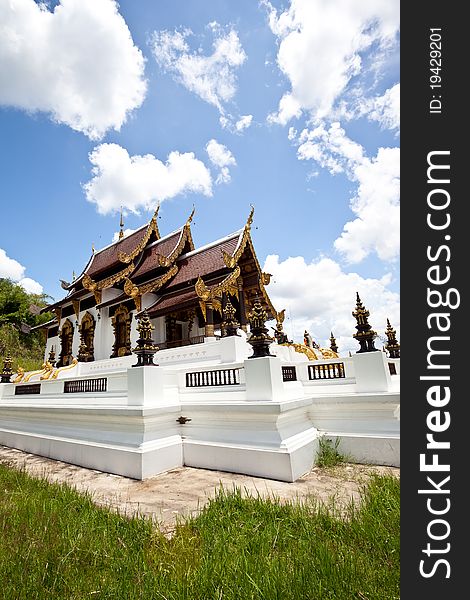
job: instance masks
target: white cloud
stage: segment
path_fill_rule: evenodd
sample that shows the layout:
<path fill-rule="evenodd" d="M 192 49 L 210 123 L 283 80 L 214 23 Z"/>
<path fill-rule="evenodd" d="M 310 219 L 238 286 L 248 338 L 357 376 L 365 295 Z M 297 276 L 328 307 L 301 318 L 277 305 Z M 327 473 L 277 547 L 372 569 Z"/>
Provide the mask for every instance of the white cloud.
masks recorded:
<path fill-rule="evenodd" d="M 123 237 L 126 237 L 131 234 L 137 230 L 127 228 L 123 230 Z M 119 236 L 120 232 L 118 231 L 113 234 L 112 242 L 116 242 L 119 240 Z"/>
<path fill-rule="evenodd" d="M 252 123 L 253 115 L 249 114 L 251 115 L 243 115 L 235 124 L 235 128 L 237 132 L 240 132 L 249 127 L 250 127 L 251 123 Z"/>
<path fill-rule="evenodd" d="M 230 150 L 225 146 L 214 139 L 211 139 L 206 146 L 206 150 L 210 160 L 214 165 L 220 169 L 219 175 L 216 180 L 216 184 L 223 183 L 228 183 L 231 179 L 229 168 L 230 165 L 236 166 L 236 161 Z"/>
<path fill-rule="evenodd" d="M 377 156 L 372 159 L 366 159 L 356 167 L 354 173 L 359 185 L 356 194 L 352 200 L 351 207 L 357 218 L 345 224 L 343 233 L 335 242 L 335 248 L 341 252 L 348 262 L 355 263 L 359 262 L 372 252 L 376 252 L 379 258 L 383 260 L 393 260 L 398 257 L 400 242 L 400 210 L 399 206 L 400 186 L 399 174 L 400 170 L 400 152 L 398 148 L 379 148 Z"/>
<path fill-rule="evenodd" d="M 235 134 L 241 134 L 243 131 L 251 126 L 253 118 L 253 115 L 243 115 L 237 119 L 231 115 L 226 113 L 219 116 L 219 120 L 221 127 Z"/>
<path fill-rule="evenodd" d="M 7 256 L 6 252 L 0 248 L 0 277 L 7 278 L 17 281 L 24 277 L 25 268 L 19 262 Z"/>
<path fill-rule="evenodd" d="M 191 53 L 187 39 L 192 33 L 189 29 L 171 32 L 167 31 L 154 32 L 152 38 L 152 50 L 157 63 L 165 70 L 173 75 L 178 82 L 207 102 L 215 106 L 224 114 L 223 104 L 231 100 L 236 93 L 237 83 L 235 70 L 243 64 L 246 59 L 246 55 L 240 43 L 237 32 L 232 29 L 228 32 L 224 32 L 217 24 L 212 23 L 210 28 L 215 36 L 212 54 L 205 56 L 200 49 Z"/>
<path fill-rule="evenodd" d="M 279 14 L 267 0 L 262 3 L 268 8 L 270 28 L 280 41 L 277 59 L 279 67 L 289 80 L 292 89 L 280 99 L 278 112 L 267 117 L 270 121 L 285 124 L 291 119 L 300 116 L 301 110 L 307 110 L 315 119 L 327 117 L 353 77 L 362 71 L 362 55 L 365 51 L 380 54 L 383 48 L 393 44 L 399 27 L 399 2 L 387 0 L 364 0 L 358 3 L 347 0 L 291 0 L 289 7 Z"/>
<path fill-rule="evenodd" d="M 390 129 L 398 129 L 400 126 L 400 84 L 397 84 L 390 88 L 381 96 L 373 99 L 367 103 L 366 108 L 370 120 L 378 121 L 383 128 Z"/>
<path fill-rule="evenodd" d="M 93 166 L 92 170 L 93 178 L 83 186 L 88 200 L 97 205 L 98 212 L 102 214 L 118 211 L 121 206 L 136 214 L 141 208 L 146 209 L 155 208 L 156 203 L 169 199 L 186 192 L 201 193 L 207 196 L 212 196 L 212 182 L 210 173 L 204 163 L 196 158 L 192 152 L 182 154 L 176 151 L 170 152 L 166 164 L 150 154 L 129 156 L 127 150 L 116 144 L 100 144 L 89 155 L 89 160 Z"/>
<path fill-rule="evenodd" d="M 345 272 L 338 263 L 328 258 L 322 257 L 308 264 L 302 256 L 290 257 L 281 262 L 277 255 L 268 255 L 262 270 L 273 275 L 268 289 L 269 295 L 277 310 L 286 309 L 286 318 L 284 322 L 284 330 L 293 340 L 301 343 L 305 329 L 310 332 L 314 340 L 324 347 L 329 347 L 330 332 L 334 332 L 339 348 L 340 354 L 345 355 L 350 350 L 355 353 L 360 347 L 352 336 L 356 332 L 355 328 L 356 322 L 351 313 L 355 308 L 357 291 L 370 314 L 369 321 L 373 329 L 384 339 L 387 317 L 393 326 L 399 332 L 400 320 L 399 295 L 389 289 L 392 275 L 388 274 L 380 279 L 364 278 L 358 274 Z M 382 344 L 378 339 L 375 347 L 380 348 Z"/>
<path fill-rule="evenodd" d="M 39 283 L 32 279 L 24 276 L 26 268 L 14 259 L 10 258 L 3 249 L 0 248 L 0 278 L 5 278 L 10 279 L 20 285 L 29 293 L 41 294 L 43 292 L 43 288 Z"/>
<path fill-rule="evenodd" d="M 338 123 L 333 123 L 328 130 L 322 123 L 312 130 L 304 129 L 297 139 L 299 160 L 313 160 L 332 174 L 343 173 L 358 186 L 349 206 L 357 218 L 345 224 L 343 233 L 335 242 L 335 247 L 343 256 L 347 262 L 357 263 L 374 251 L 381 260 L 395 260 L 399 253 L 400 152 L 399 148 L 379 148 L 376 156 L 372 158 L 367 157 L 362 146 L 348 138 L 345 132 Z"/>
<path fill-rule="evenodd" d="M 356 164 L 363 160 L 363 149 L 361 145 L 348 138 L 339 123 L 333 123 L 327 130 L 323 122 L 312 130 L 304 129 L 299 136 L 298 158 L 301 160 L 314 160 L 324 168 L 327 168 L 331 174 L 347 171 L 351 174 Z"/>
<path fill-rule="evenodd" d="M 43 293 L 43 288 L 41 284 L 30 278 L 26 277 L 17 282 L 24 288 L 26 292 L 33 294 L 38 294 L 38 295 Z"/>
<path fill-rule="evenodd" d="M 0 103 L 31 112 L 42 111 L 50 114 L 54 121 L 68 125 L 73 129 L 84 133 L 92 139 L 101 139 L 110 128 L 119 130 L 128 117 L 129 112 L 141 105 L 147 92 L 144 77 L 144 59 L 141 52 L 134 44 L 127 26 L 114 0 L 61 0 L 51 13 L 43 3 L 38 4 L 33 0 L 10 0 L 0 2 Z"/>

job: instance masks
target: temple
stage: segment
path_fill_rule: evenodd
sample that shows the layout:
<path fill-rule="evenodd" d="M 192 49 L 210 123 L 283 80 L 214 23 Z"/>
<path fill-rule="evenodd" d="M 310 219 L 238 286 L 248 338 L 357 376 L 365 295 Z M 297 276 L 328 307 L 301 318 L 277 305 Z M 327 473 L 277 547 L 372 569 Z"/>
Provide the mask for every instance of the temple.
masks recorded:
<path fill-rule="evenodd" d="M 92 254 L 82 273 L 72 283 L 62 282 L 62 286 L 69 292 L 63 299 L 42 310 L 55 312 L 56 318 L 42 326 L 47 330 L 46 359 L 51 351 L 57 355 L 57 366 L 68 366 L 76 356 L 81 363 L 129 355 L 137 337 L 137 319 L 145 308 L 155 330 L 156 344 L 160 349 L 171 348 L 201 343 L 207 338 L 223 335 L 223 309 L 228 298 L 235 311 L 234 316 L 243 331 L 247 331 L 247 310 L 255 297 L 259 297 L 270 319 L 277 318 L 277 313 L 264 287 L 269 283 L 270 275 L 261 271 L 250 234 L 254 211 L 253 207 L 244 227 L 216 241 L 196 249 L 191 232 L 192 212 L 182 227 L 162 237 L 158 227 L 158 208 L 149 223 L 126 237 L 122 235 L 123 220 L 118 241 Z"/>
<path fill-rule="evenodd" d="M 122 217 L 117 241 L 93 253 L 82 272 L 70 282 L 62 282 L 66 297 L 45 308 L 56 316 L 40 327 L 47 331 L 43 368 L 27 372 L 20 367 L 13 373 L 11 358 L 6 354 L 0 376 L 0 444 L 102 471 L 143 479 L 182 465 L 235 472 L 293 482 L 313 468 L 322 438 L 340 441 L 340 450 L 354 462 L 398 466 L 400 462 L 400 348 L 395 331 L 387 319 L 387 344 L 380 352 L 375 346 L 376 332 L 369 321 L 370 313 L 356 293 L 356 307 L 351 314 L 356 320 L 356 332 L 352 336 L 360 346 L 355 354 L 342 357 L 332 331 L 329 348 L 322 348 L 306 330 L 302 344 L 289 340 L 283 329 L 285 310 L 275 309 L 266 290 L 271 276 L 261 270 L 250 233 L 254 215 L 253 207 L 242 229 L 197 249 L 190 230 L 194 210 L 179 229 L 161 237 L 158 225 L 158 209 L 148 224 L 124 237 Z M 275 319 L 276 327 L 267 327 Z"/>

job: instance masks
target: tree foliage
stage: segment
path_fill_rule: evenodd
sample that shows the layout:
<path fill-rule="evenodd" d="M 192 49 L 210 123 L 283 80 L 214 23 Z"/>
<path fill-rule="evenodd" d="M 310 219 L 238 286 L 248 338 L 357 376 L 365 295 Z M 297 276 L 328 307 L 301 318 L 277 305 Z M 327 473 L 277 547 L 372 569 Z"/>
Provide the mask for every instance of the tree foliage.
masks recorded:
<path fill-rule="evenodd" d="M 14 367 L 18 364 L 24 367 L 31 365 L 40 365 L 43 357 L 44 347 L 44 333 L 40 330 L 29 332 L 30 328 L 50 320 L 53 316 L 47 312 L 39 314 L 40 309 L 46 307 L 50 298 L 45 294 L 32 294 L 27 292 L 19 285 L 8 279 L 0 278 L 0 357 L 4 357 L 8 353 L 14 358 Z"/>

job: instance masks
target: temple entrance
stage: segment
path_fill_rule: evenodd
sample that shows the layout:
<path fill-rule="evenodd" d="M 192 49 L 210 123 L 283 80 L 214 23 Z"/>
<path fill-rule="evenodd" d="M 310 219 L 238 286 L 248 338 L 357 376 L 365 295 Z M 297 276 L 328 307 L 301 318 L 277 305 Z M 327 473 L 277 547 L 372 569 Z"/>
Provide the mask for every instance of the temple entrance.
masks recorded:
<path fill-rule="evenodd" d="M 130 338 L 132 314 L 129 311 L 127 307 L 121 304 L 116 310 L 114 315 L 112 318 L 112 324 L 114 331 L 115 341 L 113 347 L 113 351 L 110 358 L 125 356 L 131 354 L 131 343 Z"/>
<path fill-rule="evenodd" d="M 80 345 L 78 359 L 82 362 L 89 362 L 94 360 L 94 343 L 95 321 L 90 313 L 86 312 L 82 319 L 79 330 L 80 334 Z"/>
<path fill-rule="evenodd" d="M 57 364 L 57 367 L 66 366 L 72 363 L 73 358 L 72 353 L 72 349 L 74 329 L 72 322 L 67 318 L 62 327 L 61 331 L 59 335 L 61 342 L 61 350 L 59 360 Z"/>

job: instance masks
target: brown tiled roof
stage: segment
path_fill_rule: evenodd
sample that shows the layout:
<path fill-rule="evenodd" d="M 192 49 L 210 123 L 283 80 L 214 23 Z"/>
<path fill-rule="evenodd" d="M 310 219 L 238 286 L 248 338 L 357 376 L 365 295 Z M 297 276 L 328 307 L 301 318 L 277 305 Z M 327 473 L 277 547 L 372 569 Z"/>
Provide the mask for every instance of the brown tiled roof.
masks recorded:
<path fill-rule="evenodd" d="M 235 232 L 232 237 L 223 240 L 218 244 L 183 255 L 176 263 L 179 268 L 178 272 L 168 285 L 166 289 L 170 290 L 183 283 L 218 271 L 227 269 L 223 259 L 222 250 L 231 255 L 234 251 L 238 243 L 240 232 Z"/>
<path fill-rule="evenodd" d="M 125 237 L 121 240 L 95 253 L 89 267 L 86 272 L 91 278 L 95 278 L 96 275 L 101 272 L 111 268 L 115 265 L 119 265 L 122 269 L 125 265 L 119 260 L 118 256 L 119 252 L 123 252 L 127 254 L 131 253 L 142 240 L 147 232 L 148 224 L 147 224 L 136 231 L 135 232 Z"/>
<path fill-rule="evenodd" d="M 159 299 L 151 306 L 147 310 L 150 317 L 155 317 L 170 311 L 174 308 L 184 308 L 189 305 L 193 304 L 199 300 L 193 286 L 190 290 L 180 293 L 178 293 L 163 297 Z"/>
<path fill-rule="evenodd" d="M 150 247 L 145 250 L 139 265 L 131 275 L 132 279 L 142 276 L 155 269 L 161 268 L 160 264 L 158 263 L 157 254 L 168 257 L 177 246 L 183 232 L 183 227 L 181 229 L 160 240 Z"/>

